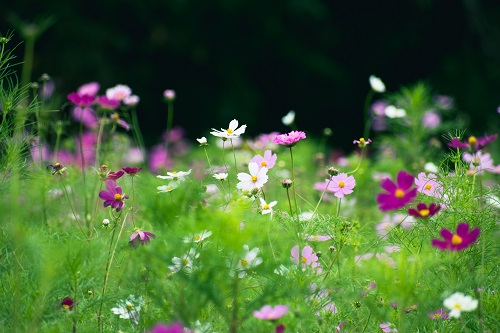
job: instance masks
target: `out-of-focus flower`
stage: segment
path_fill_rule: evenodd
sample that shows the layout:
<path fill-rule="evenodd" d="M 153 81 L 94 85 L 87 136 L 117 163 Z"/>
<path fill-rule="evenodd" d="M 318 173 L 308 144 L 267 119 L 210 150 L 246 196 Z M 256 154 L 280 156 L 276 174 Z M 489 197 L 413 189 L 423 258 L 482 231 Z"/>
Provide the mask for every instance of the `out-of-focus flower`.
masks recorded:
<path fill-rule="evenodd" d="M 404 109 L 398 108 L 393 105 L 389 105 L 385 108 L 384 112 L 387 117 L 392 119 L 397 118 L 402 118 L 406 116 L 406 112 Z"/>
<path fill-rule="evenodd" d="M 277 155 L 273 154 L 271 150 L 267 150 L 264 152 L 264 156 L 259 155 L 255 155 L 250 162 L 254 162 L 258 164 L 260 168 L 265 166 L 268 170 L 274 167 L 275 164 L 277 159 Z"/>
<path fill-rule="evenodd" d="M 295 112 L 292 110 L 291 110 L 281 119 L 283 124 L 286 126 L 289 126 L 294 123 L 295 117 Z"/>
<path fill-rule="evenodd" d="M 280 145 L 284 145 L 288 147 L 293 147 L 298 141 L 306 138 L 306 134 L 302 131 L 291 131 L 290 133 L 277 135 L 274 139 L 274 143 Z"/>
<path fill-rule="evenodd" d="M 369 82 L 372 89 L 376 92 L 380 93 L 384 93 L 386 90 L 386 89 L 385 85 L 381 79 L 373 75 L 372 74 L 369 78 Z"/>
<path fill-rule="evenodd" d="M 168 89 L 163 92 L 163 96 L 167 101 L 171 101 L 175 100 L 176 96 L 176 94 L 174 90 Z"/>
<path fill-rule="evenodd" d="M 379 193 L 377 196 L 377 201 L 379 204 L 379 209 L 382 211 L 388 211 L 398 209 L 404 207 L 408 203 L 414 200 L 417 193 L 417 189 L 412 187 L 414 180 L 413 176 L 405 171 L 400 171 L 397 176 L 397 184 L 388 178 L 382 181 L 381 186 L 387 193 Z"/>
<path fill-rule="evenodd" d="M 259 310 L 254 311 L 253 314 L 256 318 L 263 320 L 275 320 L 280 318 L 285 315 L 288 311 L 289 310 L 288 306 L 284 305 L 278 305 L 274 306 L 266 305 Z"/>
<path fill-rule="evenodd" d="M 138 174 L 142 169 L 142 167 L 126 167 L 121 169 L 126 172 L 129 175 L 133 177 L 134 176 Z"/>
<path fill-rule="evenodd" d="M 215 179 L 223 181 L 228 177 L 228 173 L 215 173 L 213 176 Z"/>
<path fill-rule="evenodd" d="M 128 199 L 130 197 L 126 194 L 123 194 L 121 187 L 116 185 L 116 182 L 113 180 L 108 180 L 105 182 L 107 191 L 103 190 L 100 191 L 99 196 L 104 202 L 104 207 L 110 206 L 118 212 L 124 207 L 124 199 Z"/>
<path fill-rule="evenodd" d="M 111 310 L 114 314 L 119 315 L 119 318 L 125 319 L 129 319 L 135 323 L 136 326 L 139 322 L 139 316 L 141 308 L 144 304 L 144 300 L 142 296 L 136 297 L 130 294 L 128 298 L 124 300 L 122 299 L 117 302 L 117 307 L 112 308 Z"/>
<path fill-rule="evenodd" d="M 393 258 L 392 258 L 386 253 L 376 253 L 376 257 L 380 262 L 389 267 L 393 268 L 397 268 L 397 265 Z"/>
<path fill-rule="evenodd" d="M 420 218 L 427 218 L 435 215 L 441 208 L 441 206 L 435 203 L 431 203 L 428 207 L 427 204 L 421 202 L 421 203 L 418 204 L 416 208 L 410 208 L 408 211 L 409 214 L 415 217 Z"/>
<path fill-rule="evenodd" d="M 104 109 L 109 110 L 114 110 L 118 108 L 121 104 L 119 100 L 111 99 L 104 95 L 100 96 L 98 96 L 96 101 L 99 106 Z"/>
<path fill-rule="evenodd" d="M 183 240 L 184 243 L 194 242 L 195 243 L 199 243 L 201 242 L 212 235 L 212 231 L 206 230 L 204 230 L 202 231 L 189 236 L 184 237 Z"/>
<path fill-rule="evenodd" d="M 131 96 L 132 92 L 131 88 L 129 86 L 121 84 L 119 84 L 115 86 L 106 90 L 106 97 L 110 100 L 116 100 L 121 101 L 130 96 Z"/>
<path fill-rule="evenodd" d="M 150 242 L 150 238 L 155 238 L 155 236 L 152 232 L 143 231 L 138 228 L 137 227 L 131 235 L 129 240 L 129 244 L 135 248 L 136 248 L 140 245 L 138 244 L 144 245 L 149 243 Z"/>
<path fill-rule="evenodd" d="M 238 120 L 234 119 L 230 122 L 228 129 L 222 129 L 221 127 L 221 131 L 212 128 L 212 132 L 209 133 L 215 136 L 226 140 L 238 137 L 245 132 L 247 125 L 242 125 L 242 126 L 238 128 L 239 122 L 238 124 Z"/>
<path fill-rule="evenodd" d="M 480 234 L 480 229 L 477 227 L 469 232 L 469 227 L 470 227 L 468 223 L 461 223 L 457 225 L 457 230 L 455 234 L 449 230 L 445 228 L 442 229 L 440 233 L 444 240 L 432 239 L 432 245 L 437 248 L 442 250 L 459 251 L 467 248 L 477 240 Z"/>
<path fill-rule="evenodd" d="M 158 186 L 157 189 L 159 192 L 160 193 L 166 193 L 170 192 L 179 187 L 179 183 L 177 182 L 171 182 L 167 185 Z"/>
<path fill-rule="evenodd" d="M 74 120 L 80 122 L 85 126 L 89 128 L 96 128 L 98 124 L 98 120 L 97 116 L 92 109 L 91 109 L 87 107 L 74 107 L 71 113 L 72 116 Z"/>
<path fill-rule="evenodd" d="M 448 319 L 450 314 L 446 313 L 446 309 L 442 308 L 440 308 L 435 311 L 430 313 L 428 313 L 430 319 L 434 320 L 443 319 Z"/>
<path fill-rule="evenodd" d="M 128 131 L 130 130 L 130 126 L 127 122 L 120 118 L 119 114 L 115 112 L 111 116 L 110 114 L 110 118 L 111 122 L 116 124 Z"/>
<path fill-rule="evenodd" d="M 423 114 L 422 119 L 422 125 L 427 128 L 429 129 L 433 129 L 437 127 L 441 124 L 441 119 L 436 111 L 427 111 Z"/>
<path fill-rule="evenodd" d="M 259 168 L 258 164 L 254 162 L 250 162 L 248 166 L 249 170 L 249 174 L 245 173 L 238 173 L 237 177 L 240 182 L 237 184 L 237 188 L 245 191 L 251 191 L 256 188 L 259 189 L 268 181 L 268 177 L 267 173 L 268 169 L 264 167 Z"/>
<path fill-rule="evenodd" d="M 426 164 L 425 162 L 424 169 L 425 171 L 433 173 L 437 173 L 439 170 L 437 166 L 433 163 L 431 162 L 427 162 Z"/>
<path fill-rule="evenodd" d="M 199 258 L 200 254 L 196 252 L 196 248 L 192 248 L 180 258 L 175 256 L 172 260 L 172 261 L 174 265 L 173 266 L 169 266 L 169 269 L 174 273 L 176 273 L 182 270 L 189 273 L 190 272 L 195 268 L 193 265 L 194 261 Z"/>
<path fill-rule="evenodd" d="M 436 95 L 434 98 L 434 102 L 436 103 L 438 107 L 444 110 L 448 110 L 452 108 L 453 108 L 454 101 L 453 100 L 450 96 L 442 95 Z"/>
<path fill-rule="evenodd" d="M 252 267 L 253 268 L 261 264 L 263 260 L 262 258 L 257 256 L 260 250 L 256 247 L 250 250 L 248 245 L 246 243 L 243 247 L 245 254 L 243 258 L 238 261 L 236 269 L 239 278 L 242 278 L 252 271 Z M 231 274 L 234 275 L 234 271 L 231 271 Z"/>
<path fill-rule="evenodd" d="M 156 324 L 149 333 L 188 333 L 184 329 L 181 323 L 173 323 L 173 324 L 166 326 L 168 325 L 160 324 Z"/>
<path fill-rule="evenodd" d="M 185 172 L 183 171 L 177 171 L 167 172 L 167 174 L 166 176 L 158 175 L 157 178 L 163 179 L 167 179 L 175 181 L 183 181 L 187 179 L 187 176 L 191 174 L 192 169 L 189 170 Z"/>
<path fill-rule="evenodd" d="M 300 251 L 299 245 L 295 245 L 291 250 L 291 256 L 290 258 L 292 262 L 300 266 L 303 270 L 308 267 L 317 268 L 319 269 L 320 264 L 318 261 L 319 258 L 310 246 L 306 246 L 302 248 L 302 251 Z"/>
<path fill-rule="evenodd" d="M 370 139 L 366 140 L 363 138 L 358 139 L 360 140 L 355 140 L 354 139 L 353 144 L 358 144 L 359 148 L 363 148 L 370 144 L 373 141 Z"/>
<path fill-rule="evenodd" d="M 471 136 L 465 141 L 460 141 L 459 138 L 455 137 L 452 138 L 451 142 L 448 143 L 448 146 L 452 148 L 463 149 L 468 149 L 472 148 L 476 150 L 479 150 L 485 147 L 490 143 L 494 141 L 498 137 L 498 133 L 490 136 L 486 134 L 482 137 Z"/>
<path fill-rule="evenodd" d="M 468 312 L 473 311 L 477 308 L 478 304 L 478 300 L 473 299 L 471 296 L 466 296 L 460 292 L 456 292 L 444 300 L 444 306 L 450 310 L 449 317 L 458 318 L 461 316 L 462 311 Z"/>
<path fill-rule="evenodd" d="M 61 302 L 61 306 L 65 309 L 72 311 L 74 307 L 74 303 L 73 299 L 69 297 L 65 297 Z"/>
<path fill-rule="evenodd" d="M 94 96 L 96 95 L 100 88 L 100 86 L 98 82 L 90 82 L 85 84 L 84 84 L 77 89 L 77 94 L 81 96 L 83 95 Z"/>
<path fill-rule="evenodd" d="M 126 97 L 123 99 L 123 103 L 128 106 L 134 106 L 138 104 L 140 100 L 139 96 L 135 95 L 131 95 L 131 96 Z"/>
<path fill-rule="evenodd" d="M 481 174 L 485 171 L 496 173 L 498 168 L 495 166 L 490 154 L 488 153 L 483 153 L 482 151 L 478 151 L 472 154 L 466 152 L 461 156 L 465 162 L 470 163 L 469 173 L 474 173 Z"/>
<path fill-rule="evenodd" d="M 396 333 L 398 332 L 394 325 L 392 323 L 388 322 L 385 322 L 380 324 L 380 329 L 381 327 L 382 332 L 387 333 Z"/>
<path fill-rule="evenodd" d="M 207 141 L 206 137 L 201 137 L 203 138 L 196 139 L 200 145 L 201 146 L 205 146 L 207 145 Z"/>

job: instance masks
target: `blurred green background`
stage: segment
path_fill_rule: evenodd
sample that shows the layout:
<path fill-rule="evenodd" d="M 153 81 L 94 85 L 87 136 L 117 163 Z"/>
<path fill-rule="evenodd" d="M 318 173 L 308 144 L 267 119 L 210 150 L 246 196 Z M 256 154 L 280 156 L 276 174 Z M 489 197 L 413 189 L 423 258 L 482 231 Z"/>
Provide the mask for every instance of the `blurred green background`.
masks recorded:
<path fill-rule="evenodd" d="M 233 117 L 248 125 L 247 132 L 250 136 L 272 131 L 289 131 L 279 120 L 290 110 L 295 110 L 298 128 L 318 137 L 326 126 L 333 130 L 332 144 L 351 148 L 353 139 L 361 136 L 364 99 L 369 89 L 368 77 L 373 74 L 382 78 L 390 92 L 423 79 L 429 83 L 436 93 L 453 96 L 458 109 L 470 115 L 470 130 L 479 135 L 499 125 L 500 82 L 500 0 L 397 0 L 375 1 L 265 0 L 244 1 L 228 0 L 184 0 L 28 1 L 9 1 L 0 13 L 1 32 L 4 36 L 8 29 L 15 30 L 14 44 L 22 41 L 22 33 L 28 24 L 39 24 L 49 17 L 53 21 L 36 42 L 32 81 L 47 72 L 55 81 L 58 92 L 64 96 L 88 81 L 100 81 L 102 91 L 117 84 L 128 84 L 141 99 L 138 109 L 139 122 L 148 145 L 156 143 L 166 127 L 167 111 L 161 94 L 166 88 L 177 91 L 174 124 L 184 127 L 191 138 L 207 136 L 210 128 L 225 128 Z M 22 59 L 24 43 L 17 49 L 18 59 Z"/>

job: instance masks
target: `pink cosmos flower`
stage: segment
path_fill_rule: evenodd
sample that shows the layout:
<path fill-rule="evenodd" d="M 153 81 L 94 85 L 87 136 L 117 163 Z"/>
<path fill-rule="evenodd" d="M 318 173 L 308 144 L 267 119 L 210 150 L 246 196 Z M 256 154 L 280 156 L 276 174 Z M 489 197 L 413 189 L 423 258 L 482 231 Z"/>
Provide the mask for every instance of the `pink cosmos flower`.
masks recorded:
<path fill-rule="evenodd" d="M 446 313 L 446 309 L 442 308 L 440 308 L 433 312 L 428 313 L 430 319 L 434 320 L 443 319 L 448 319 L 450 314 Z"/>
<path fill-rule="evenodd" d="M 106 97 L 110 100 L 116 100 L 121 101 L 125 98 L 131 96 L 132 92 L 131 88 L 129 86 L 121 84 L 119 84 L 114 87 L 106 89 Z"/>
<path fill-rule="evenodd" d="M 319 267 L 320 265 L 318 262 L 318 258 L 311 247 L 309 246 L 305 246 L 302 250 L 301 255 L 299 245 L 295 245 L 291 250 L 291 258 L 290 258 L 293 263 L 297 264 L 301 263 L 302 265 L 302 269 L 306 269 L 309 266 L 313 268 Z"/>
<path fill-rule="evenodd" d="M 148 162 L 150 170 L 154 173 L 158 173 L 162 170 L 168 169 L 173 165 L 172 159 L 165 149 L 165 145 L 157 145 L 152 148 L 150 153 Z"/>
<path fill-rule="evenodd" d="M 352 193 L 356 183 L 353 176 L 348 176 L 344 172 L 332 177 L 328 185 L 328 190 L 334 193 L 335 197 L 342 198 L 346 195 Z"/>
<path fill-rule="evenodd" d="M 163 97 L 168 101 L 173 101 L 175 99 L 176 95 L 175 91 L 170 89 L 168 89 L 163 92 Z"/>
<path fill-rule="evenodd" d="M 389 267 L 393 268 L 397 268 L 397 265 L 393 258 L 391 257 L 386 253 L 376 253 L 376 258 L 382 263 Z"/>
<path fill-rule="evenodd" d="M 268 305 L 266 305 L 257 311 L 254 311 L 253 314 L 256 318 L 263 320 L 274 320 L 278 319 L 282 317 L 288 312 L 289 308 L 288 306 L 284 305 L 276 305 L 275 307 Z"/>
<path fill-rule="evenodd" d="M 424 202 L 423 204 L 422 202 L 418 204 L 416 208 L 411 208 L 408 210 L 408 214 L 418 218 L 427 218 L 435 215 L 441 208 L 441 206 L 436 204 L 437 203 L 431 203 L 428 207 Z"/>
<path fill-rule="evenodd" d="M 81 95 L 75 92 L 74 92 L 67 95 L 67 99 L 71 102 L 77 106 L 83 107 L 87 107 L 92 105 L 95 99 L 95 97 L 90 95 Z"/>
<path fill-rule="evenodd" d="M 83 95 L 94 96 L 96 95 L 99 90 L 100 86 L 98 82 L 91 82 L 80 86 L 77 90 L 77 94 L 81 96 Z"/>
<path fill-rule="evenodd" d="M 379 204 L 379 209 L 382 211 L 388 211 L 398 209 L 404 207 L 408 203 L 414 200 L 417 194 L 417 188 L 412 188 L 414 180 L 413 176 L 405 171 L 400 171 L 397 176 L 397 184 L 388 178 L 382 181 L 381 186 L 387 193 L 379 193 L 377 196 L 377 201 Z"/>
<path fill-rule="evenodd" d="M 397 330 L 392 323 L 388 322 L 385 322 L 380 324 L 380 329 L 381 327 L 382 332 L 387 333 L 395 333 L 399 332 Z"/>
<path fill-rule="evenodd" d="M 150 237 L 155 239 L 155 235 L 153 233 L 140 230 L 141 229 L 135 229 L 131 236 L 130 235 L 129 244 L 135 248 L 137 248 L 140 244 L 145 245 L 143 244 L 148 244 L 150 241 Z"/>
<path fill-rule="evenodd" d="M 276 162 L 277 156 L 276 154 L 273 154 L 271 150 L 266 150 L 263 157 L 259 155 L 254 156 L 250 162 L 254 162 L 258 164 L 259 168 L 264 167 L 265 167 L 269 169 L 273 168 Z"/>
<path fill-rule="evenodd" d="M 304 238 L 309 241 L 315 241 L 322 242 L 327 241 L 333 238 L 332 236 L 326 235 L 328 236 L 318 235 L 308 235 L 306 234 Z"/>
<path fill-rule="evenodd" d="M 111 99 L 104 95 L 97 97 L 97 103 L 101 108 L 109 110 L 114 110 L 118 108 L 121 104 L 119 100 Z"/>
<path fill-rule="evenodd" d="M 138 168 L 139 167 L 126 167 L 121 169 L 129 175 L 133 177 L 134 176 L 139 173 L 142 169 L 142 167 Z"/>
<path fill-rule="evenodd" d="M 443 228 L 440 233 L 444 240 L 432 239 L 432 245 L 437 248 L 442 250 L 459 251 L 467 248 L 477 240 L 480 234 L 480 229 L 476 227 L 471 231 L 469 233 L 469 224 L 463 223 L 458 224 L 456 234 L 452 233 L 449 229 Z"/>
<path fill-rule="evenodd" d="M 255 188 L 260 188 L 268 181 L 268 177 L 267 173 L 268 169 L 264 167 L 259 168 L 258 164 L 254 162 L 250 162 L 248 166 L 250 174 L 244 173 L 238 173 L 237 177 L 240 182 L 237 184 L 237 188 L 243 190 L 251 191 Z"/>
<path fill-rule="evenodd" d="M 302 131 L 291 131 L 290 133 L 277 135 L 273 140 L 275 144 L 284 145 L 288 147 L 293 147 L 299 140 L 304 139 L 306 138 L 306 134 Z"/>
<path fill-rule="evenodd" d="M 140 100 L 139 96 L 135 95 L 131 95 L 123 99 L 123 103 L 128 106 L 134 106 L 138 104 Z"/>
<path fill-rule="evenodd" d="M 124 199 L 128 199 L 129 197 L 128 195 L 124 195 L 120 186 L 117 186 L 115 180 L 107 180 L 105 184 L 107 190 L 100 190 L 99 196 L 104 202 L 104 207 L 110 206 L 118 212 L 124 207 Z"/>
<path fill-rule="evenodd" d="M 71 112 L 71 115 L 75 121 L 81 122 L 83 125 L 89 128 L 96 128 L 98 124 L 98 118 L 97 116 L 91 108 L 85 107 L 74 107 Z"/>
<path fill-rule="evenodd" d="M 415 183 L 417 187 L 417 191 L 424 194 L 438 198 L 442 197 L 442 187 L 440 183 L 436 181 L 437 177 L 434 173 L 430 173 L 427 175 L 423 172 L 418 173 L 418 178 L 415 178 Z"/>
<path fill-rule="evenodd" d="M 163 324 L 156 324 L 153 328 L 149 333 L 184 333 L 184 329 L 182 325 L 179 323 L 174 323 L 168 326 Z"/>
<path fill-rule="evenodd" d="M 498 134 L 495 134 L 490 136 L 486 134 L 483 137 L 479 137 L 471 136 L 466 140 L 468 141 L 461 141 L 456 137 L 452 138 L 451 142 L 447 144 L 449 145 L 448 146 L 452 148 L 465 149 L 472 149 L 479 150 L 483 148 L 495 140 L 498 136 Z"/>
<path fill-rule="evenodd" d="M 131 130 L 130 129 L 130 126 L 127 122 L 123 120 L 119 117 L 118 113 L 115 112 L 110 116 L 110 120 L 114 123 L 115 123 L 123 128 L 127 131 Z"/>
<path fill-rule="evenodd" d="M 107 174 L 105 179 L 101 179 L 104 180 L 113 180 L 115 181 L 122 177 L 124 173 L 124 171 L 120 171 L 122 170 L 115 172 L 111 171 Z"/>
<path fill-rule="evenodd" d="M 422 117 L 422 125 L 426 128 L 433 129 L 437 127 L 441 124 L 441 120 L 438 113 L 435 111 L 430 110 L 425 112 Z"/>
<path fill-rule="evenodd" d="M 273 141 L 275 137 L 280 134 L 277 132 L 270 132 L 272 133 L 262 134 L 258 135 L 253 141 L 249 140 L 248 143 L 251 148 L 255 150 L 264 150 L 269 149 L 273 150 L 277 147 L 276 146 Z"/>
<path fill-rule="evenodd" d="M 495 166 L 490 154 L 488 153 L 482 153 L 482 151 L 478 151 L 472 154 L 465 152 L 462 157 L 465 162 L 470 163 L 469 173 L 473 173 L 482 174 L 484 170 L 494 173 L 498 173 L 496 171 L 497 167 Z"/>

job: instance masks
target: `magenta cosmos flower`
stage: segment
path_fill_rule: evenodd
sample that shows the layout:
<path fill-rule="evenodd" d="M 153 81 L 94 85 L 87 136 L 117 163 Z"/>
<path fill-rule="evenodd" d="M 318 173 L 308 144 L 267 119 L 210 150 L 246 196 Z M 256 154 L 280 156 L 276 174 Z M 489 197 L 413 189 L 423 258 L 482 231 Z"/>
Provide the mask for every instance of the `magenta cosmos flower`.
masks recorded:
<path fill-rule="evenodd" d="M 250 162 L 254 162 L 258 164 L 260 170 L 261 167 L 265 167 L 269 169 L 273 168 L 275 164 L 277 159 L 277 155 L 273 154 L 271 150 L 267 150 L 264 152 L 264 156 L 259 155 L 255 155 Z"/>
<path fill-rule="evenodd" d="M 284 305 L 276 305 L 275 307 L 268 305 L 266 305 L 257 311 L 254 311 L 253 314 L 256 318 L 263 320 L 275 320 L 280 318 L 285 315 L 288 311 L 288 306 Z"/>
<path fill-rule="evenodd" d="M 306 138 L 306 134 L 302 131 L 291 131 L 290 133 L 286 134 L 281 134 L 276 136 L 273 141 L 275 144 L 284 145 L 288 147 L 293 147 L 299 140 L 304 139 Z"/>
<path fill-rule="evenodd" d="M 153 233 L 140 230 L 141 229 L 135 229 L 131 236 L 130 235 L 129 244 L 136 248 L 141 244 L 144 245 L 144 244 L 148 244 L 150 241 L 150 237 L 155 239 L 155 235 Z"/>
<path fill-rule="evenodd" d="M 415 217 L 420 218 L 427 218 L 435 215 L 441 208 L 441 206 L 434 203 L 431 203 L 428 207 L 424 202 L 423 204 L 422 202 L 418 204 L 416 208 L 410 208 L 408 211 L 409 214 Z"/>
<path fill-rule="evenodd" d="M 70 297 L 66 297 L 62 300 L 61 305 L 64 309 L 66 309 L 72 311 L 74 306 L 74 301 Z"/>
<path fill-rule="evenodd" d="M 467 140 L 462 142 L 457 137 L 453 137 L 450 143 L 448 143 L 448 146 L 452 148 L 464 149 L 468 149 L 472 148 L 476 150 L 479 150 L 483 148 L 487 145 L 495 140 L 498 136 L 498 134 L 495 134 L 490 136 L 488 135 L 481 137 L 470 136 Z"/>
<path fill-rule="evenodd" d="M 346 195 L 352 193 L 356 183 L 353 176 L 348 176 L 344 173 L 340 173 L 339 175 L 333 176 L 329 182 L 328 186 L 328 190 L 334 193 L 335 197 L 342 198 Z"/>
<path fill-rule="evenodd" d="M 142 167 L 138 168 L 139 167 L 126 167 L 121 169 L 123 170 L 123 171 L 132 177 L 139 173 L 142 169 Z"/>
<path fill-rule="evenodd" d="M 160 324 L 156 324 L 153 328 L 149 333 L 181 333 L 185 332 L 183 326 L 179 323 L 173 323 L 173 324 L 166 326 L 168 325 Z"/>
<path fill-rule="evenodd" d="M 469 224 L 465 223 L 461 223 L 457 225 L 457 230 L 455 234 L 449 230 L 445 228 L 442 229 L 440 233 L 444 240 L 432 239 L 432 245 L 437 248 L 442 250 L 459 251 L 464 249 L 468 247 L 475 242 L 478 238 L 480 233 L 480 229 L 476 227 L 469 233 Z"/>
<path fill-rule="evenodd" d="M 99 196 L 104 202 L 104 207 L 110 206 L 118 212 L 124 207 L 124 199 L 128 199 L 130 197 L 126 194 L 123 194 L 121 187 L 116 185 L 116 182 L 113 180 L 107 180 L 105 184 L 107 190 L 100 190 Z"/>
<path fill-rule="evenodd" d="M 394 183 L 391 179 L 387 178 L 382 181 L 381 186 L 387 193 L 381 193 L 377 195 L 377 201 L 379 204 L 379 209 L 382 211 L 388 211 L 398 209 L 404 207 L 408 203 L 414 200 L 417 194 L 417 189 L 412 187 L 414 183 L 414 177 L 405 171 L 400 171 L 397 176 L 397 183 Z"/>

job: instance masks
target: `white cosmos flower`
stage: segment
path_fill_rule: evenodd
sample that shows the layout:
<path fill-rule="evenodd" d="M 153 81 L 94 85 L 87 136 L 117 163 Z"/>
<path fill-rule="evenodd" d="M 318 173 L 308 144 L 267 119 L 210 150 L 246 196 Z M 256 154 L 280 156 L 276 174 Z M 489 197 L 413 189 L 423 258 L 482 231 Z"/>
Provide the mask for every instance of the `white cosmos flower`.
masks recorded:
<path fill-rule="evenodd" d="M 207 145 L 207 141 L 206 137 L 201 137 L 203 138 L 196 139 L 199 143 L 199 144 L 203 146 L 203 145 Z"/>
<path fill-rule="evenodd" d="M 260 168 L 256 162 L 250 162 L 248 166 L 250 174 L 244 173 L 238 173 L 237 178 L 241 181 L 237 184 L 237 188 L 245 191 L 250 191 L 256 188 L 261 188 L 268 180 L 267 171 L 269 170 L 265 167 Z"/>
<path fill-rule="evenodd" d="M 397 108 L 393 105 L 390 105 L 385 108 L 384 112 L 387 117 L 392 119 L 395 118 L 402 118 L 406 116 L 406 111 L 403 109 Z"/>
<path fill-rule="evenodd" d="M 136 325 L 138 324 L 139 315 L 141 308 L 144 304 L 144 300 L 142 296 L 136 297 L 133 295 L 129 295 L 129 298 L 124 300 L 122 299 L 117 302 L 117 307 L 112 308 L 111 310 L 114 314 L 119 315 L 119 318 L 125 319 L 129 319 L 133 320 Z"/>
<path fill-rule="evenodd" d="M 427 162 L 424 166 L 424 170 L 428 172 L 434 173 L 438 173 L 438 168 L 435 164 L 431 162 Z"/>
<path fill-rule="evenodd" d="M 468 312 L 473 311 L 477 308 L 478 304 L 478 300 L 473 299 L 471 296 L 466 296 L 462 293 L 456 292 L 444 300 L 444 306 L 450 310 L 449 317 L 459 318 L 462 311 Z"/>
<path fill-rule="evenodd" d="M 213 176 L 215 179 L 223 181 L 224 180 L 228 177 L 228 173 L 215 173 Z"/>
<path fill-rule="evenodd" d="M 212 128 L 213 131 L 209 133 L 217 137 L 221 137 L 223 139 L 230 139 L 238 137 L 245 132 L 247 125 L 242 125 L 242 126 L 238 128 L 238 120 L 234 119 L 230 122 L 228 129 L 222 129 L 221 127 L 221 131 Z"/>
<path fill-rule="evenodd" d="M 249 250 L 249 246 L 245 244 L 243 247 L 245 254 L 243 258 L 238 261 L 236 270 L 238 271 L 238 277 L 243 278 L 247 273 L 251 272 L 251 269 L 261 264 L 263 260 L 262 258 L 257 256 L 259 252 L 259 248 L 254 248 L 251 250 Z M 234 271 L 231 271 L 231 274 L 234 275 Z"/>
<path fill-rule="evenodd" d="M 190 170 L 186 172 L 180 171 L 179 172 L 175 171 L 171 172 L 167 172 L 167 176 L 158 175 L 157 178 L 164 179 L 168 179 L 176 181 L 184 181 L 186 178 L 186 176 L 190 175 L 192 169 L 190 169 Z"/>
<path fill-rule="evenodd" d="M 291 110 L 281 119 L 283 124 L 286 126 L 289 126 L 294 122 L 295 118 L 295 111 Z"/>
<path fill-rule="evenodd" d="M 372 89 L 376 92 L 383 93 L 387 90 L 386 89 L 385 85 L 381 79 L 373 75 L 372 74 L 369 78 L 370 85 Z"/>
<path fill-rule="evenodd" d="M 168 185 L 158 186 L 157 189 L 159 192 L 160 193 L 165 193 L 170 192 L 177 188 L 178 188 L 179 184 L 178 182 L 173 182 L 175 181 L 171 182 Z"/>
<path fill-rule="evenodd" d="M 194 261 L 201 255 L 197 253 L 195 248 L 192 248 L 180 258 L 175 256 L 172 260 L 172 261 L 174 265 L 169 266 L 169 269 L 174 273 L 176 273 L 181 270 L 181 269 L 187 271 L 185 272 L 190 272 L 195 268 L 193 265 Z"/>
<path fill-rule="evenodd" d="M 186 243 L 192 242 L 197 243 L 201 242 L 212 235 L 212 232 L 207 230 L 203 230 L 203 231 L 194 234 L 183 238 L 183 242 Z"/>
<path fill-rule="evenodd" d="M 277 201 L 273 201 L 268 204 L 263 198 L 259 197 L 261 205 L 263 215 L 267 214 L 271 214 L 272 217 L 272 214 L 273 210 L 272 207 L 274 207 L 277 203 Z"/>

